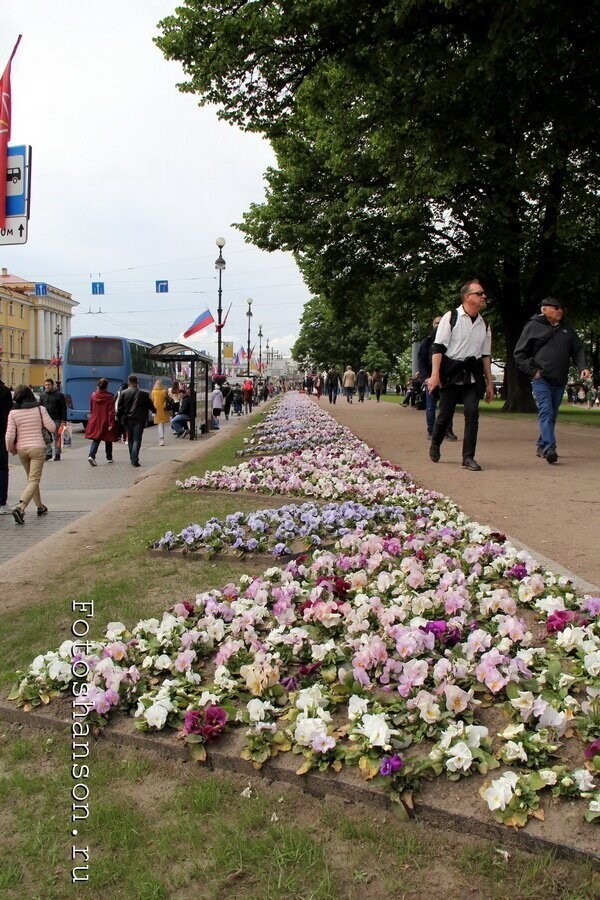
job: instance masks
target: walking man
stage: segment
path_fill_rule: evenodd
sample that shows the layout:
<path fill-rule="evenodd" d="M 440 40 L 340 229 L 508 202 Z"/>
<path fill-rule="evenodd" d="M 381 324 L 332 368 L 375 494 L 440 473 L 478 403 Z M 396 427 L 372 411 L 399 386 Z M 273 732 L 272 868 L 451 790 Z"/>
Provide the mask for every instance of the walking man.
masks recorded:
<path fill-rule="evenodd" d="M 335 366 L 332 366 L 330 370 L 327 372 L 326 381 L 326 387 L 330 404 L 336 404 L 337 397 L 340 384 L 340 375 Z"/>
<path fill-rule="evenodd" d="M 49 416 L 54 421 L 55 427 L 54 436 L 54 461 L 60 461 L 61 457 L 62 441 L 62 433 L 67 423 L 67 409 L 65 397 L 55 384 L 54 380 L 49 377 L 44 380 L 44 390 L 40 396 L 40 404 L 44 406 Z M 52 459 L 52 443 L 46 449 L 46 460 Z"/>
<path fill-rule="evenodd" d="M 365 369 L 361 367 L 356 374 L 356 384 L 358 395 L 358 402 L 364 402 L 365 396 L 365 392 L 368 385 L 369 376 Z"/>
<path fill-rule="evenodd" d="M 525 326 L 514 350 L 514 355 L 518 368 L 530 377 L 532 390 L 538 411 L 539 434 L 537 440 L 537 455 L 553 465 L 558 459 L 556 445 L 555 428 L 559 407 L 564 395 L 571 358 L 580 370 L 582 379 L 590 379 L 591 373 L 587 366 L 583 343 L 572 327 L 565 322 L 562 301 L 547 296 L 541 303 L 541 314 L 533 316 Z"/>
<path fill-rule="evenodd" d="M 458 402 L 463 402 L 465 423 L 462 451 L 462 466 L 471 471 L 481 471 L 481 466 L 475 461 L 479 414 L 479 401 L 484 395 L 487 403 L 491 400 L 494 392 L 491 370 L 491 332 L 480 314 L 486 303 L 486 293 L 478 280 L 464 283 L 460 289 L 461 304 L 456 310 L 445 313 L 438 326 L 432 348 L 432 373 L 426 382 L 429 392 L 439 390 L 440 402 L 438 414 L 435 421 L 429 453 L 431 460 L 437 463 L 441 456 L 440 449 Z"/>
<path fill-rule="evenodd" d="M 117 417 L 122 427 L 127 433 L 130 462 L 135 467 L 140 467 L 139 456 L 143 433 L 148 421 L 150 413 L 156 413 L 156 409 L 147 392 L 140 390 L 138 386 L 138 378 L 131 374 L 128 378 L 128 386 L 126 390 L 120 392 L 117 409 Z"/>
<path fill-rule="evenodd" d="M 433 331 L 423 339 L 420 343 L 418 351 L 418 371 L 419 377 L 424 385 L 426 421 L 427 436 L 430 441 L 432 438 L 437 406 L 437 397 L 432 395 L 427 386 L 427 379 L 431 376 L 432 370 L 432 346 L 434 341 L 437 328 L 441 320 L 441 316 L 436 316 L 432 321 Z M 445 437 L 445 439 L 451 441 L 459 440 L 453 431 L 453 422 L 451 418 Z"/>

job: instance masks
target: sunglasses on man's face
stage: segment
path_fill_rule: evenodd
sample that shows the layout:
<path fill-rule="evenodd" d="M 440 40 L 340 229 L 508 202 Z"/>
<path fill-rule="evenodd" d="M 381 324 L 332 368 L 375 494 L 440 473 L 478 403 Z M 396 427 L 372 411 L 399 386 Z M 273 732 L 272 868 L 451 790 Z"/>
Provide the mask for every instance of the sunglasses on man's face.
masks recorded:
<path fill-rule="evenodd" d="M 479 290 L 481 291 L 469 292 L 469 295 L 473 295 L 481 297 L 486 296 L 487 296 L 485 291 Z"/>

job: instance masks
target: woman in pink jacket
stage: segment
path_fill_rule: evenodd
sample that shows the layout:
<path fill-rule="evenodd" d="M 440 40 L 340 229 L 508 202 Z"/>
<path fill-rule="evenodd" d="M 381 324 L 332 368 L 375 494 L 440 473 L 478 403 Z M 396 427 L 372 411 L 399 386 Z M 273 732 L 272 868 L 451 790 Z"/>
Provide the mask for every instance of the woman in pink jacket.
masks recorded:
<path fill-rule="evenodd" d="M 38 516 L 44 515 L 49 511 L 42 502 L 40 492 L 40 482 L 46 454 L 46 448 L 42 433 L 42 424 L 51 432 L 55 432 L 55 423 L 49 416 L 45 408 L 38 405 L 31 388 L 25 385 L 20 385 L 15 390 L 13 399 L 14 405 L 8 416 L 6 435 L 6 448 L 12 455 L 17 454 L 27 475 L 27 481 L 18 504 L 12 511 L 16 524 L 24 525 L 24 511 L 32 498 L 36 502 Z"/>

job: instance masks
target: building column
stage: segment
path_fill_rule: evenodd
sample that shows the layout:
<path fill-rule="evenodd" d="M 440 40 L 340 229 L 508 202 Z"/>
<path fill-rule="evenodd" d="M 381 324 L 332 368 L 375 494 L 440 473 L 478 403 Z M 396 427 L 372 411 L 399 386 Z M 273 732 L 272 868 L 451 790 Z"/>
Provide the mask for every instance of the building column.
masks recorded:
<path fill-rule="evenodd" d="M 44 310 L 39 307 L 36 311 L 36 327 L 37 327 L 35 356 L 39 359 L 44 359 L 45 339 L 45 333 Z"/>
<path fill-rule="evenodd" d="M 49 310 L 45 310 L 45 346 L 44 359 L 48 360 L 52 354 L 51 353 L 51 314 Z"/>

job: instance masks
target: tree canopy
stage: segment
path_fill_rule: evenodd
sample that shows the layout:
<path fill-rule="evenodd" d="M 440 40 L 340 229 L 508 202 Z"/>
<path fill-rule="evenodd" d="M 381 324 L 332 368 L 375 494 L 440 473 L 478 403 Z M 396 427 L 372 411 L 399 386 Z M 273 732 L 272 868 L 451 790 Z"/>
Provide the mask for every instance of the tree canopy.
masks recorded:
<path fill-rule="evenodd" d="M 600 259 L 598 65 L 599 28 L 597 3 L 568 5 L 560 0 L 363 0 L 359 5 L 345 0 L 189 0 L 161 23 L 158 44 L 167 57 L 181 60 L 188 80 L 180 87 L 219 107 L 220 117 L 268 137 L 274 149 L 278 165 L 268 170 L 266 201 L 251 207 L 239 227 L 258 247 L 291 250 L 315 299 L 307 306 L 297 351 L 317 359 L 328 339 L 307 323 L 314 314 L 360 355 L 373 339 L 390 358 L 404 349 L 414 319 L 426 334 L 431 316 L 458 301 L 458 287 L 463 280 L 478 277 L 492 296 L 488 313 L 496 338 L 493 346 L 506 348 L 509 406 L 521 409 L 529 400 L 529 387 L 518 379 L 511 352 L 523 326 L 544 296 L 555 292 L 567 302 L 572 321 L 583 330 L 600 308 L 598 277 Z"/>

